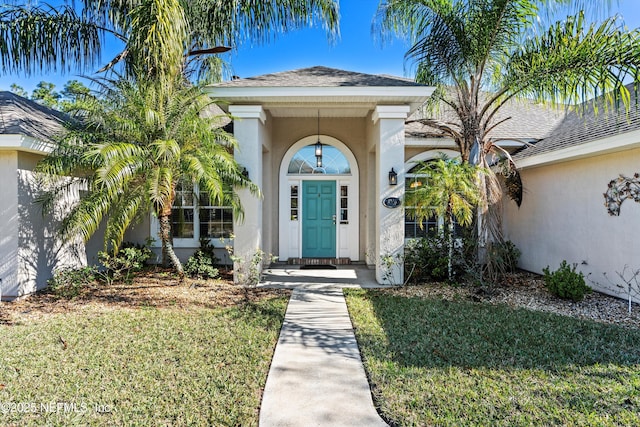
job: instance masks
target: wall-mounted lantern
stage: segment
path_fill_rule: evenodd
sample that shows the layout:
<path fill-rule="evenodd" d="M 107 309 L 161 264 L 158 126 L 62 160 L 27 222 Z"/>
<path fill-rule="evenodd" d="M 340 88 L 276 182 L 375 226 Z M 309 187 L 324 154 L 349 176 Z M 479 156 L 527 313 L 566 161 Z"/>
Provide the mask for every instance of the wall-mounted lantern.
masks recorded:
<path fill-rule="evenodd" d="M 243 167 L 241 173 L 242 174 L 244 178 L 249 179 L 249 172 L 246 167 Z"/>
<path fill-rule="evenodd" d="M 389 185 L 397 185 L 397 174 L 394 169 L 393 166 L 388 175 L 389 183 Z"/>

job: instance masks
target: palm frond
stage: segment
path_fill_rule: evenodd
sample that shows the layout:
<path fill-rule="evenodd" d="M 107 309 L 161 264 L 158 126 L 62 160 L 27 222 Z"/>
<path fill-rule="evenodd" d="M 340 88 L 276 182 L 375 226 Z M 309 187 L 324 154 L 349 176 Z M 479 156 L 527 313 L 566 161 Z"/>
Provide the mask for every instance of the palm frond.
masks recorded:
<path fill-rule="evenodd" d="M 142 187 L 138 186 L 130 186 L 121 194 L 114 206 L 110 211 L 109 217 L 107 221 L 105 233 L 105 245 L 107 249 L 116 253 L 123 242 L 125 233 L 130 226 L 138 219 L 140 219 L 142 214 L 149 214 L 149 200 Z"/>
<path fill-rule="evenodd" d="M 434 216 L 439 217 L 447 217 L 450 211 L 461 225 L 470 225 L 473 215 L 473 209 L 480 201 L 480 195 L 476 181 L 479 174 L 485 174 L 482 169 L 445 158 L 441 158 L 427 162 L 420 162 L 414 171 L 416 175 L 425 177 L 426 185 L 407 189 L 404 204 L 412 208 L 407 213 L 420 223 Z"/>
<path fill-rule="evenodd" d="M 626 31 L 618 18 L 609 18 L 599 24 L 586 24 L 584 14 L 580 13 L 554 25 L 544 34 L 526 41 L 518 51 L 514 52 L 505 68 L 502 87 L 509 88 L 508 93 L 516 93 L 520 96 L 534 98 L 540 101 L 566 105 L 586 105 L 585 101 L 604 95 L 609 106 L 628 105 L 629 95 L 623 83 L 624 78 L 629 76 L 635 79 L 640 77 L 640 30 Z"/>
<path fill-rule="evenodd" d="M 63 219 L 60 231 L 61 236 L 65 239 L 69 239 L 80 236 L 86 243 L 98 229 L 104 217 L 108 214 L 110 207 L 113 203 L 114 195 L 103 192 L 95 191 L 88 191 L 80 200 L 66 215 Z"/>
<path fill-rule="evenodd" d="M 173 78 L 181 74 L 189 29 L 187 19 L 179 0 L 143 0 L 129 12 L 130 22 L 129 36 L 126 48 L 129 52 L 126 59 L 128 69 L 132 74 L 137 73 L 160 77 L 159 81 L 163 81 L 166 77 Z"/>
<path fill-rule="evenodd" d="M 156 213 L 161 212 L 164 208 L 172 203 L 175 185 L 176 181 L 171 167 L 159 166 L 150 171 L 147 181 L 147 193 L 149 200 L 153 206 Z"/>
<path fill-rule="evenodd" d="M 334 0 L 277 0 L 271 1 L 233 0 L 217 1 L 195 0 L 186 3 L 187 13 L 194 43 L 201 48 L 212 47 L 218 45 L 233 46 L 248 40 L 260 43 L 272 40 L 279 34 L 298 29 L 304 26 L 323 26 L 331 40 L 339 36 L 339 2 Z"/>
<path fill-rule="evenodd" d="M 46 5 L 39 6 L 27 5 L 5 5 L 0 6 L 0 56 L 3 70 L 10 72 L 23 72 L 27 74 L 44 71 L 65 72 L 74 69 L 86 70 L 95 64 L 100 57 L 101 47 L 100 38 L 101 30 L 97 24 L 86 16 L 77 14 L 73 8 L 66 6 L 56 8 Z"/>

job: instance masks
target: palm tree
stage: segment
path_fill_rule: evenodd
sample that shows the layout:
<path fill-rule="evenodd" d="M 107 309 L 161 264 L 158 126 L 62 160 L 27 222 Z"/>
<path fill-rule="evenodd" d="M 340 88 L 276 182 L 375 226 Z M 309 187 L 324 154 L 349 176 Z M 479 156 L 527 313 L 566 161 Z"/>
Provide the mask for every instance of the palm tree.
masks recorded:
<path fill-rule="evenodd" d="M 407 213 L 420 224 L 432 217 L 443 217 L 445 221 L 445 227 L 447 231 L 447 239 L 449 247 L 448 264 L 448 279 L 452 280 L 452 268 L 454 241 L 454 226 L 455 222 L 463 226 L 469 226 L 473 221 L 473 212 L 480 200 L 480 193 L 476 182 L 479 174 L 484 172 L 477 167 L 444 157 L 433 161 L 419 163 L 414 173 L 423 177 L 427 181 L 427 185 L 421 185 L 406 190 L 405 205 L 412 207 Z"/>
<path fill-rule="evenodd" d="M 128 227 L 137 220 L 151 212 L 158 217 L 164 258 L 168 259 L 178 273 L 183 274 L 182 266 L 174 252 L 172 244 L 171 219 L 177 184 L 182 183 L 198 186 L 214 204 L 233 207 L 236 218 L 241 219 L 242 211 L 235 189 L 244 187 L 259 196 L 259 189 L 244 176 L 233 156 L 234 139 L 221 128 L 215 117 L 203 113 L 212 102 L 200 89 L 180 80 L 171 85 L 151 80 L 122 78 L 115 80 L 101 80 L 102 92 L 100 98 L 85 97 L 77 106 L 83 121 L 72 126 L 52 153 L 39 164 L 38 168 L 48 179 L 48 191 L 40 199 L 49 210 L 59 199 L 80 186 L 88 191 L 64 218 L 61 233 L 65 236 L 82 235 L 86 241 L 97 231 L 102 221 L 106 221 L 105 248 L 116 253 Z"/>
<path fill-rule="evenodd" d="M 518 205 L 522 194 L 521 183 L 509 154 L 500 148 L 491 137 L 492 131 L 510 117 L 498 118 L 501 107 L 511 100 L 520 99 L 533 100 L 554 105 L 581 105 L 586 100 L 605 93 L 609 106 L 629 105 L 629 94 L 623 82 L 628 76 L 640 83 L 640 31 L 627 31 L 619 17 L 605 19 L 600 23 L 587 23 L 583 9 L 544 28 L 539 25 L 560 6 L 590 4 L 595 2 L 560 0 L 382 0 L 379 6 L 378 21 L 383 31 L 409 38 L 412 44 L 405 57 L 416 65 L 416 80 L 436 87 L 422 123 L 438 130 L 457 144 L 463 161 L 489 169 L 488 154 L 493 152 L 506 159 L 507 173 L 517 185 L 507 185 Z M 487 209 L 498 205 L 503 195 L 494 172 L 481 176 L 480 185 L 483 199 L 479 217 L 484 237 L 494 241 L 502 241 L 498 209 Z"/>
<path fill-rule="evenodd" d="M 126 230 L 133 221 L 151 211 L 158 216 L 163 252 L 181 275 L 182 267 L 172 248 L 170 216 L 177 186 L 180 182 L 196 184 L 217 204 L 233 207 L 238 220 L 242 212 L 234 188 L 247 187 L 257 196 L 259 189 L 242 176 L 232 154 L 235 144 L 231 136 L 199 115 L 211 101 L 202 95 L 197 87 L 190 87 L 186 79 L 191 71 L 198 71 L 201 77 L 219 69 L 220 61 L 202 54 L 219 52 L 218 45 L 234 45 L 248 39 L 265 41 L 276 34 L 311 24 L 321 24 L 330 35 L 337 35 L 338 5 L 337 0 L 282 0 L 265 2 L 250 0 L 121 0 L 115 1 L 81 0 L 79 10 L 67 5 L 57 8 L 19 4 L 0 7 L 0 56 L 4 70 L 28 72 L 44 69 L 91 69 L 98 62 L 104 34 L 111 34 L 123 41 L 124 49 L 101 70 L 113 70 L 116 64 L 122 64 L 121 74 L 125 77 L 101 81 L 104 94 L 98 99 L 84 98 L 77 114 L 82 120 L 82 124 L 71 130 L 54 151 L 38 168 L 53 180 L 53 188 L 41 199 L 49 209 L 57 197 L 73 190 L 71 183 L 78 182 L 89 191 L 65 218 L 62 232 L 68 235 L 79 233 L 88 239 L 104 219 L 106 223 L 105 243 L 112 251 L 117 251 Z M 60 180 L 59 176 L 80 177 L 74 180 Z"/>
<path fill-rule="evenodd" d="M 102 69 L 108 69 L 121 62 L 125 63 L 125 73 L 141 73 L 140 66 L 149 75 L 171 73 L 185 65 L 184 58 L 190 58 L 189 65 L 205 74 L 219 66 L 219 61 L 203 53 L 217 52 L 216 47 L 222 45 L 235 46 L 247 40 L 262 42 L 275 38 L 277 34 L 310 25 L 322 26 L 332 38 L 338 35 L 339 6 L 337 0 L 280 0 L 276 1 L 230 0 L 219 1 L 203 0 L 80 0 L 76 9 L 71 2 L 56 8 L 46 5 L 35 5 L 11 0 L 0 7 L 0 60 L 4 70 L 30 73 L 43 70 L 93 70 L 99 61 L 105 35 L 113 35 L 124 43 L 124 49 Z"/>

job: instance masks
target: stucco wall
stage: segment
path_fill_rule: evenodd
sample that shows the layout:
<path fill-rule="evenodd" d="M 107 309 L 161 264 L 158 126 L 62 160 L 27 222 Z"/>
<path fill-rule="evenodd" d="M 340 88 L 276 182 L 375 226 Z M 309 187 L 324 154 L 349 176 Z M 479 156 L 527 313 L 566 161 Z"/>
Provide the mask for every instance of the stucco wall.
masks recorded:
<path fill-rule="evenodd" d="M 524 187 L 524 198 L 520 209 L 511 201 L 505 201 L 504 218 L 506 237 L 514 242 L 522 252 L 520 267 L 526 270 L 541 273 L 544 267 L 549 266 L 555 271 L 562 260 L 578 264 L 578 269 L 584 273 L 590 286 L 606 293 L 617 294 L 620 290 L 615 286 L 622 283 L 615 272 L 622 272 L 626 265 L 635 270 L 640 269 L 640 204 L 628 199 L 623 203 L 620 216 L 610 216 L 604 204 L 604 196 L 609 182 L 621 174 L 631 176 L 640 170 L 640 148 L 616 153 L 545 166 L 525 169 L 521 171 Z"/>
<path fill-rule="evenodd" d="M 4 202 L 0 220 L 0 234 L 1 238 L 0 249 L 0 273 L 3 280 L 2 299 L 9 299 L 28 294 L 45 287 L 54 270 L 61 267 L 86 265 L 87 255 L 84 244 L 80 241 L 64 241 L 59 238 L 58 232 L 61 216 L 70 206 L 77 194 L 59 204 L 51 215 L 43 215 L 40 205 L 34 202 L 41 187 L 33 170 L 42 156 L 22 152 L 0 152 L 0 178 L 2 183 L 0 196 Z"/>
<path fill-rule="evenodd" d="M 376 264 L 377 258 L 375 253 L 378 230 L 376 227 L 376 219 L 375 214 L 377 202 L 376 191 L 376 176 L 375 172 L 376 160 L 376 148 L 380 143 L 380 121 L 373 122 L 371 114 L 368 118 L 368 122 L 373 124 L 367 127 L 367 139 L 366 166 L 362 181 L 366 183 L 366 204 L 361 204 L 361 206 L 366 206 L 366 211 L 364 211 L 365 235 L 365 245 L 366 263 L 371 266 Z"/>
<path fill-rule="evenodd" d="M 2 279 L 0 292 L 3 299 L 7 296 L 12 295 L 17 295 L 18 285 L 18 231 L 19 227 L 18 212 L 17 175 L 16 173 L 18 158 L 16 151 L 0 151 L 0 199 L 2 202 L 0 205 L 0 279 Z"/>

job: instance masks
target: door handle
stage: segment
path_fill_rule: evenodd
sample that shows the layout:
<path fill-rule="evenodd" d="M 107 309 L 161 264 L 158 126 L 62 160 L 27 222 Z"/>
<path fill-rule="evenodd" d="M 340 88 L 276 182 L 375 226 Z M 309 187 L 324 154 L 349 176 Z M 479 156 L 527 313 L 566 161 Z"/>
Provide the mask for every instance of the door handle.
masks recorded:
<path fill-rule="evenodd" d="M 333 222 L 334 226 L 336 223 L 336 217 L 335 213 L 332 217 Z"/>

